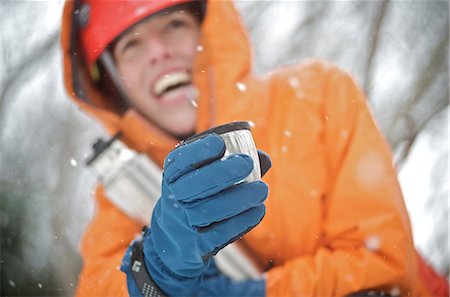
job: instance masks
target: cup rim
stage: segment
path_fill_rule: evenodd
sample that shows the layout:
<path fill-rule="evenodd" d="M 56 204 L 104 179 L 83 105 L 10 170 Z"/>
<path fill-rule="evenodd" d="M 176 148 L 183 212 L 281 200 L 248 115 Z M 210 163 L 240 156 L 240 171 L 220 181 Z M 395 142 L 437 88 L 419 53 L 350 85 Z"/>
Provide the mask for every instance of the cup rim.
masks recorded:
<path fill-rule="evenodd" d="M 219 135 L 239 130 L 251 130 L 251 127 L 248 121 L 237 121 L 233 122 L 214 127 L 194 135 L 184 140 L 184 143 L 189 143 L 209 134 L 217 134 Z"/>

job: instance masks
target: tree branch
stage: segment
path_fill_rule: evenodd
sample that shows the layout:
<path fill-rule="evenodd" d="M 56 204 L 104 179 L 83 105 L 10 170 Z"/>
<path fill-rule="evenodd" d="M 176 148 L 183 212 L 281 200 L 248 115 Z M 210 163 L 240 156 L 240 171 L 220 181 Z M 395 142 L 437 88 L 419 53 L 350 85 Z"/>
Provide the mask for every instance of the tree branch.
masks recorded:
<path fill-rule="evenodd" d="M 396 162 L 396 167 L 400 170 L 403 166 L 411 152 L 412 149 L 419 135 L 423 130 L 434 118 L 440 111 L 450 104 L 448 101 L 441 101 L 439 105 L 427 116 L 419 126 L 414 129 L 408 137 L 406 147 L 402 151 L 399 157 Z M 447 91 L 446 97 L 448 98 L 449 92 Z"/>
<path fill-rule="evenodd" d="M 368 48 L 369 52 L 368 56 L 366 60 L 366 70 L 364 74 L 363 81 L 363 89 L 369 101 L 370 96 L 369 91 L 370 93 L 370 88 L 371 78 L 373 77 L 374 59 L 378 48 L 378 44 L 382 26 L 385 18 L 388 7 L 389 1 L 385 0 L 380 3 L 379 7 L 379 11 L 374 21 L 374 25 L 372 27 L 372 31 L 369 35 L 373 37 L 370 42 Z"/>
<path fill-rule="evenodd" d="M 448 31 L 447 32 L 436 46 L 434 52 L 430 56 L 429 62 L 425 68 L 421 73 L 425 73 L 420 78 L 417 84 L 416 92 L 403 110 L 399 112 L 392 123 L 388 127 L 387 131 L 393 131 L 400 120 L 405 118 L 409 115 L 420 100 L 424 100 L 425 94 L 432 84 L 435 79 L 435 74 L 440 73 L 439 68 L 443 66 L 441 61 L 447 61 L 449 58 L 445 58 L 447 54 L 447 45 L 449 40 Z M 438 104 L 438 106 L 445 107 L 448 103 L 448 84 L 447 86 L 446 95 Z M 390 139 L 391 147 L 396 147 L 402 139 Z M 415 128 L 410 135 L 413 135 L 420 131 Z M 425 116 L 425 120 L 429 119 L 429 115 Z M 419 127 L 423 127 L 423 123 L 419 123 Z"/>
<path fill-rule="evenodd" d="M 59 29 L 51 34 L 44 44 L 39 48 L 33 51 L 26 57 L 22 61 L 8 76 L 6 80 L 2 85 L 0 93 L 0 121 L 4 120 L 5 116 L 4 115 L 6 111 L 8 103 L 8 96 L 11 91 L 18 85 L 23 86 L 23 81 L 20 81 L 20 77 L 26 70 L 42 61 L 48 61 L 44 58 L 51 52 L 52 47 L 58 44 L 59 38 Z"/>

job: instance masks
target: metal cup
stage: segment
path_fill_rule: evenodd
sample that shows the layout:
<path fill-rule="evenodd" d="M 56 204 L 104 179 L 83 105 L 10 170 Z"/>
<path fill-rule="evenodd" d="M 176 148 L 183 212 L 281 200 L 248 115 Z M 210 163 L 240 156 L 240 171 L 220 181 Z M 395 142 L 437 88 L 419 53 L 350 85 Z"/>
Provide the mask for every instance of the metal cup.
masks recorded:
<path fill-rule="evenodd" d="M 246 181 L 249 182 L 256 181 L 261 179 L 261 172 L 258 154 L 251 132 L 251 128 L 248 122 L 234 122 L 222 125 L 210 129 L 195 135 L 185 140 L 186 144 L 213 133 L 219 135 L 224 141 L 226 149 L 225 152 L 224 157 L 232 154 L 246 154 L 252 158 L 254 166 L 252 172 L 244 179 L 240 182 Z"/>

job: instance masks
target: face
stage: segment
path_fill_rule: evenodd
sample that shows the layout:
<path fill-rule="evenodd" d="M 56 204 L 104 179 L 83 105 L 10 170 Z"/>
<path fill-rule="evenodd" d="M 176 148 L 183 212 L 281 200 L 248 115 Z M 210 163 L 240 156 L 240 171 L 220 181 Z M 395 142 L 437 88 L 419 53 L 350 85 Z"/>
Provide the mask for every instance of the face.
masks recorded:
<path fill-rule="evenodd" d="M 194 132 L 197 118 L 197 113 L 195 101 L 198 93 L 192 83 L 192 70 L 200 35 L 200 26 L 196 17 L 185 11 L 175 10 L 168 13 L 155 15 L 137 24 L 120 37 L 113 49 L 113 54 L 120 74 L 130 99 L 138 111 L 164 131 L 176 137 L 181 138 Z"/>

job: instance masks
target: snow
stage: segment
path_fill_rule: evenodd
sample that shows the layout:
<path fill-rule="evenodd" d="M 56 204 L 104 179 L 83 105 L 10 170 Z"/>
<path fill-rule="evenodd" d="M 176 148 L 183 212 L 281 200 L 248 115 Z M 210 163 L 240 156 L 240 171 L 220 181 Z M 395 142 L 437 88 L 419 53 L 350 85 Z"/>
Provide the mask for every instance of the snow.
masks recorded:
<path fill-rule="evenodd" d="M 76 167 L 78 163 L 77 162 L 74 158 L 71 158 L 70 163 L 72 167 Z"/>
<path fill-rule="evenodd" d="M 292 88 L 297 89 L 299 86 L 300 85 L 299 80 L 295 77 L 290 77 L 289 79 L 289 83 Z"/>
<path fill-rule="evenodd" d="M 401 292 L 399 287 L 393 287 L 390 291 L 390 295 L 393 296 L 400 296 L 400 294 Z"/>
<path fill-rule="evenodd" d="M 342 130 L 339 132 L 341 137 L 344 138 L 348 138 L 350 133 L 348 133 L 350 132 L 346 130 Z"/>
<path fill-rule="evenodd" d="M 142 6 L 138 7 L 135 11 L 135 15 L 138 16 L 142 15 L 142 14 L 146 13 L 147 10 L 145 6 Z"/>
<path fill-rule="evenodd" d="M 197 99 L 191 99 L 193 98 L 189 99 L 189 101 L 194 108 L 198 108 L 198 104 L 196 100 Z"/>
<path fill-rule="evenodd" d="M 357 165 L 355 174 L 358 185 L 363 187 L 369 190 L 376 189 L 379 184 L 383 182 L 386 173 L 386 169 L 384 165 L 384 160 L 382 156 L 378 152 L 373 150 L 374 151 L 368 151 L 362 156 Z"/>
<path fill-rule="evenodd" d="M 369 251 L 375 252 L 379 250 L 381 243 L 381 242 L 378 236 L 374 235 L 371 235 L 367 237 L 364 242 L 366 247 Z"/>
<path fill-rule="evenodd" d="M 236 88 L 237 87 L 239 91 L 244 92 L 247 90 L 247 86 L 243 83 L 241 82 L 237 82 L 236 84 Z"/>
<path fill-rule="evenodd" d="M 315 198 L 319 196 L 319 191 L 314 189 L 310 191 L 310 196 L 313 198 Z"/>

